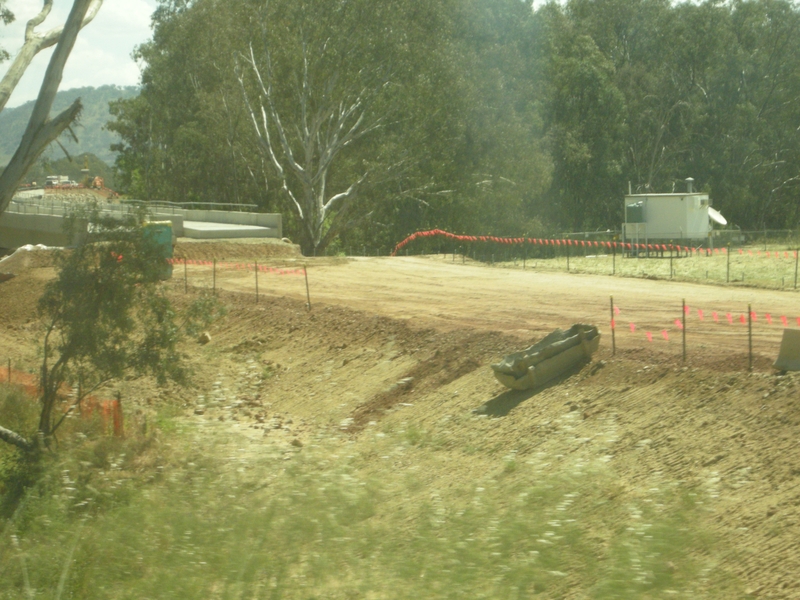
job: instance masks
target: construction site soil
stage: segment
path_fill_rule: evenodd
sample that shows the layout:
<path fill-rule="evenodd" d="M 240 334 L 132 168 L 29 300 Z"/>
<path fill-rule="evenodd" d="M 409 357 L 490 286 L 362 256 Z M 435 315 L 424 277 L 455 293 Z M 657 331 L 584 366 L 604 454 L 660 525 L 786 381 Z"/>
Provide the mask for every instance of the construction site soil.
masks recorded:
<path fill-rule="evenodd" d="M 184 238 L 179 240 L 174 249 L 174 257 L 179 260 L 227 260 L 243 258 L 250 261 L 268 258 L 298 258 L 302 256 L 298 245 L 292 243 L 270 238 L 247 238 L 235 241 L 223 240 L 193 240 Z"/>
<path fill-rule="evenodd" d="M 766 325 L 764 313 L 793 319 L 800 315 L 800 297 L 797 293 L 494 268 L 433 257 L 343 259 L 293 259 L 308 264 L 311 311 L 302 277 L 262 276 L 257 304 L 252 271 L 219 270 L 215 282 L 208 267 L 190 265 L 166 283 L 176 304 L 216 285 L 216 293 L 228 307 L 228 314 L 212 327 L 210 344 L 187 344 L 185 351 L 196 372 L 194 389 L 158 388 L 147 382 L 125 382 L 126 410 L 145 411 L 156 403 L 173 402 L 186 406 L 187 420 L 213 433 L 252 443 L 300 447 L 319 430 L 335 430 L 369 454 L 368 428 L 389 423 L 409 423 L 444 441 L 424 467 L 439 491 L 488 477 L 502 468 L 501 456 L 546 457 L 541 467 L 554 474 L 576 460 L 608 464 L 618 481 L 617 504 L 645 497 L 649 489 L 674 482 L 704 495 L 701 525 L 715 535 L 712 556 L 699 557 L 732 576 L 726 589 L 711 581 L 698 597 L 800 598 L 800 376 L 776 373 L 770 366 L 777 355 L 782 327 Z M 540 339 L 546 332 L 577 322 L 597 324 L 603 334 L 600 349 L 589 364 L 540 390 L 509 392 L 494 380 L 489 364 Z M 39 261 L 29 262 L 0 287 L 0 349 L 21 369 L 36 369 L 36 300 L 53 270 Z M 247 250 L 220 243 L 178 246 L 180 257 L 258 259 Z M 748 372 L 747 329 L 737 321 L 750 303 L 756 313 L 753 372 Z M 681 318 L 683 298 L 687 304 L 687 357 L 682 361 L 681 333 L 674 321 Z M 369 470 L 407 468 L 400 457 L 388 462 L 376 454 Z M 618 306 L 615 354 L 609 328 L 611 294 Z M 220 390 L 231 388 L 233 400 L 221 399 Z M 561 597 L 584 597 L 579 589 Z"/>

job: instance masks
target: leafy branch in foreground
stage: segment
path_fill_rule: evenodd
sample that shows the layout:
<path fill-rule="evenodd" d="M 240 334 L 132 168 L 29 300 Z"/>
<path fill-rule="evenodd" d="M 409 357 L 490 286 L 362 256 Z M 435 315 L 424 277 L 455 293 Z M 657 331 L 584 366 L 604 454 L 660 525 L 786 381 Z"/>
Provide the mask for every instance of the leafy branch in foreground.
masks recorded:
<path fill-rule="evenodd" d="M 151 375 L 160 383 L 186 381 L 187 373 L 177 346 L 185 335 L 193 335 L 208 324 L 219 312 L 219 307 L 212 298 L 201 297 L 178 315 L 159 282 L 167 266 L 163 249 L 151 234 L 143 214 L 131 214 L 121 220 L 105 216 L 95 207 L 70 217 L 71 226 L 87 232 L 75 249 L 62 251 L 57 260 L 58 274 L 47 286 L 39 302 L 39 312 L 44 328 L 42 355 L 38 439 L 32 441 L 0 427 L 0 439 L 28 451 L 34 451 L 43 443 L 47 446 L 68 413 L 79 406 L 83 399 L 109 383 L 128 375 Z M 63 392 L 69 385 L 77 390 L 71 404 L 62 409 Z"/>

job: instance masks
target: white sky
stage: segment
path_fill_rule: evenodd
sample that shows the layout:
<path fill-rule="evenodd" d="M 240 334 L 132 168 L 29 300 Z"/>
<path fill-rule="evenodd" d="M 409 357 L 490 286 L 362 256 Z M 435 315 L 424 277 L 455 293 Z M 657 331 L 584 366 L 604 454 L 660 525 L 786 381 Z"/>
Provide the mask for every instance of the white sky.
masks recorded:
<path fill-rule="evenodd" d="M 65 68 L 60 89 L 64 90 L 78 87 L 114 84 L 123 86 L 139 84 L 139 68 L 130 56 L 134 47 L 150 38 L 150 17 L 157 4 L 157 0 L 105 0 L 94 20 L 81 31 Z M 26 22 L 42 8 L 42 0 L 8 0 L 7 6 L 15 15 L 16 21 L 8 26 L 0 26 L 0 45 L 14 57 L 21 46 Z M 8 108 L 13 107 L 36 98 L 53 47 L 37 55 L 9 101 Z M 43 32 L 64 23 L 72 5 L 71 0 L 54 0 L 53 8 L 48 18 L 36 31 Z M 0 64 L 0 77 L 5 73 L 11 60 Z"/>

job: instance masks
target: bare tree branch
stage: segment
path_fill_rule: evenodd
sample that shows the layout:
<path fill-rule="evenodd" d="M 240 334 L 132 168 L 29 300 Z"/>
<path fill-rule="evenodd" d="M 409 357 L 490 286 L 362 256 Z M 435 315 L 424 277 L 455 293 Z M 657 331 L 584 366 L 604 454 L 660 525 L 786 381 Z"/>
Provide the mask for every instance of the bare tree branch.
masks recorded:
<path fill-rule="evenodd" d="M 344 191 L 328 196 L 328 178 L 332 167 L 341 152 L 358 139 L 382 126 L 382 119 L 368 120 L 367 101 L 371 92 L 368 88 L 338 91 L 338 72 L 326 73 L 323 85 L 315 86 L 312 75 L 312 55 L 304 40 L 302 47 L 301 80 L 295 91 L 298 116 L 287 128 L 277 106 L 273 85 L 274 81 L 270 52 L 267 47 L 262 64 L 256 58 L 254 48 L 250 44 L 248 56 L 243 57 L 252 73 L 259 97 L 258 103 L 251 101 L 242 72 L 237 74 L 259 147 L 274 167 L 284 189 L 309 238 L 304 250 L 313 251 L 329 242 L 345 220 L 337 213 L 324 235 L 325 225 L 334 210 L 347 212 L 358 189 L 370 173 L 366 170 Z M 254 105 L 258 106 L 258 115 Z"/>
<path fill-rule="evenodd" d="M 17 151 L 0 177 L 0 214 L 4 212 L 25 173 L 51 142 L 57 138 L 78 116 L 82 107 L 79 99 L 52 120 L 48 117 L 61 81 L 64 67 L 81 29 L 96 13 L 102 4 L 102 0 L 74 0 L 71 11 L 63 28 L 56 28 L 58 43 L 49 63 L 31 116 Z M 4 105 L 18 80 L 6 82 L 9 73 L 0 84 L 0 110 Z M 25 63 L 26 68 L 35 53 L 43 48 L 38 48 Z M 45 7 L 42 12 L 48 12 L 47 4 L 49 0 L 45 0 Z M 36 19 L 44 18 L 41 12 L 34 20 L 34 28 Z M 32 42 L 33 49 L 38 42 Z M 46 40 L 52 32 L 44 36 Z M 10 87 L 7 91 L 3 86 Z"/>
<path fill-rule="evenodd" d="M 35 446 L 34 444 L 20 435 L 12 431 L 0 426 L 0 440 L 13 445 L 27 452 L 29 452 L 33 450 Z"/>
<path fill-rule="evenodd" d="M 56 27 L 41 35 L 35 32 L 35 28 L 41 24 L 48 16 L 52 7 L 53 0 L 44 0 L 42 10 L 34 17 L 27 22 L 25 33 L 25 42 L 0 83 L 0 112 L 4 109 L 5 105 L 33 59 L 39 52 L 56 44 L 61 37 L 65 26 Z M 80 27 L 84 27 L 93 20 L 102 5 L 103 0 L 91 0 L 91 4 L 85 12 Z"/>

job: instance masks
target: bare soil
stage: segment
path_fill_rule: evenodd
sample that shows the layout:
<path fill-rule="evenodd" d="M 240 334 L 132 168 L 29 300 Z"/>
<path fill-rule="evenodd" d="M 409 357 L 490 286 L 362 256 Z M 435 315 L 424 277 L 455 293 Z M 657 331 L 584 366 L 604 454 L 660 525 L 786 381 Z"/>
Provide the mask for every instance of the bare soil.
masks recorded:
<path fill-rule="evenodd" d="M 609 464 L 619 480 L 619 494 L 608 501 L 623 503 L 646 496 L 648 489 L 676 482 L 706 498 L 702 525 L 715 533 L 713 556 L 700 557 L 732 577 L 724 584 L 710 580 L 702 597 L 800 598 L 800 445 L 800 375 L 776 373 L 769 368 L 777 353 L 782 326 L 765 322 L 768 311 L 774 320 L 800 317 L 800 297 L 797 293 L 492 268 L 431 258 L 307 259 L 312 311 L 307 311 L 305 281 L 299 276 L 262 275 L 259 303 L 255 303 L 254 272 L 219 270 L 216 291 L 229 308 L 228 315 L 211 328 L 211 344 L 187 344 L 186 352 L 196 371 L 196 388 L 160 390 L 148 382 L 125 382 L 126 411 L 145 411 L 155 402 L 178 402 L 187 407 L 187 420 L 256 452 L 265 443 L 296 451 L 319 431 L 339 431 L 344 442 L 370 456 L 374 428 L 409 423 L 442 441 L 423 468 L 444 502 L 459 502 L 446 491 L 469 481 L 490 479 L 504 468 L 502 457 L 541 461 L 541 468 L 553 474 L 576 462 Z M 604 338 L 592 363 L 541 390 L 511 393 L 494 380 L 489 364 L 574 321 L 599 324 Z M 0 362 L 8 353 L 21 370 L 35 368 L 35 301 L 53 269 L 34 266 L 0 286 Z M 209 267 L 188 266 L 189 295 L 185 296 L 181 269 L 167 285 L 178 304 L 213 285 Z M 756 315 L 754 372 L 747 372 L 747 328 L 724 316 L 745 314 L 750 303 Z M 408 469 L 402 458 L 374 455 L 364 469 Z M 687 319 L 687 362 L 682 361 L 681 333 L 673 321 L 681 317 L 684 297 L 690 309 Z M 616 354 L 612 354 L 609 325 L 611 295 L 617 307 Z M 248 249 L 225 247 L 221 259 L 257 257 Z M 431 492 L 428 488 L 397 499 L 398 504 Z"/>
<path fill-rule="evenodd" d="M 267 258 L 297 258 L 302 256 L 298 245 L 293 244 L 270 238 L 249 238 L 235 241 L 223 240 L 194 240 L 180 237 L 174 249 L 174 257 L 179 260 L 185 259 L 192 260 L 228 260 L 243 259 L 251 261 Z"/>

